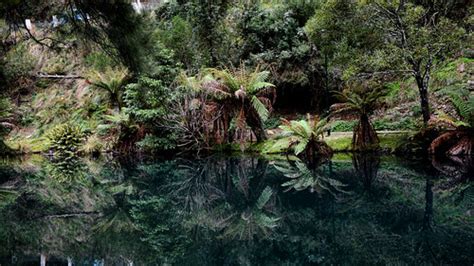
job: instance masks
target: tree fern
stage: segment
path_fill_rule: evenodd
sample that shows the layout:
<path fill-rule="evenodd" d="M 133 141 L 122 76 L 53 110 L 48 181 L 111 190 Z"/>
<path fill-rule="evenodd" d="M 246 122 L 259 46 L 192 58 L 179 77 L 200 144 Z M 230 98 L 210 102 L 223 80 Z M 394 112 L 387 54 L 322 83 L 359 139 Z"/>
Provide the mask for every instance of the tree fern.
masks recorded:
<path fill-rule="evenodd" d="M 292 149 L 295 155 L 299 155 L 300 154 L 307 149 L 308 144 L 311 142 L 319 141 L 322 134 L 327 128 L 327 119 L 319 119 L 318 117 L 312 118 L 308 116 L 307 120 L 303 120 L 295 121 L 296 120 L 289 121 L 282 118 L 282 124 L 279 128 L 282 130 L 277 140 L 273 146 L 271 150 L 280 150 L 283 148 L 287 150 Z"/>

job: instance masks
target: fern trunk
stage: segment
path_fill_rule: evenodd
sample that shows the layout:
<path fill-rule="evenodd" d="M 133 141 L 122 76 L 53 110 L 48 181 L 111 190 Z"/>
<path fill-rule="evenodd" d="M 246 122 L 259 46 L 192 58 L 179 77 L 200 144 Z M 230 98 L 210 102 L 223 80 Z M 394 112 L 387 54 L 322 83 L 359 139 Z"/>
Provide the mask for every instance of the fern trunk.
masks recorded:
<path fill-rule="evenodd" d="M 305 149 L 301 154 L 303 158 L 302 159 L 307 162 L 310 166 L 316 166 L 321 162 L 331 157 L 333 153 L 333 151 L 330 146 L 326 143 L 322 141 L 319 141 L 313 138 L 308 142 L 308 143 Z"/>
<path fill-rule="evenodd" d="M 369 120 L 368 115 L 362 114 L 357 125 L 354 129 L 352 143 L 352 148 L 356 151 L 360 151 L 375 150 L 379 148 L 379 139 L 376 132 L 373 127 Z"/>

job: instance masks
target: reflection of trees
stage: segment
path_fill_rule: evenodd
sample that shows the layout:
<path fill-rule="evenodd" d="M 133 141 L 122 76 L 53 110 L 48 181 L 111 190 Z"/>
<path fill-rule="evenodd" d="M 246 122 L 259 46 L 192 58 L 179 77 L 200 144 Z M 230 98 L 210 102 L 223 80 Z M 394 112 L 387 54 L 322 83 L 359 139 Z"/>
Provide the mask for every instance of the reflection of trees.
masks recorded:
<path fill-rule="evenodd" d="M 239 239 L 251 239 L 256 236 L 263 237 L 268 235 L 277 225 L 279 219 L 275 214 L 275 203 L 273 190 L 266 184 L 264 179 L 268 162 L 260 158 L 220 158 L 212 157 L 201 161 L 192 163 L 181 167 L 187 170 L 186 178 L 174 183 L 170 195 L 174 198 L 178 199 L 189 212 L 188 226 L 203 226 L 219 233 L 222 238 Z"/>
<path fill-rule="evenodd" d="M 93 170 L 86 169 L 87 182 L 73 186 L 51 181 L 47 171 L 31 172 L 29 177 L 13 186 L 19 196 L 0 209 L 0 257 L 15 255 L 21 257 L 23 251 L 42 252 L 48 256 L 71 257 L 74 264 L 91 264 L 91 261 L 104 259 L 105 263 L 117 265 L 132 261 L 136 264 L 190 264 L 198 261 L 204 264 L 228 265 L 241 264 L 379 264 L 472 264 L 471 251 L 474 247 L 474 231 L 471 216 L 466 213 L 472 206 L 467 193 L 460 204 L 457 196 L 439 186 L 444 181 L 435 179 L 431 173 L 417 172 L 397 163 L 379 163 L 376 158 L 355 158 L 351 161 L 336 161 L 329 165 L 310 170 L 313 175 L 306 180 L 296 162 L 274 162 L 278 166 L 291 170 L 286 178 L 274 167 L 269 167 L 266 160 L 253 157 L 233 158 L 211 157 L 203 160 L 150 161 L 131 164 L 95 161 Z M 331 178 L 345 184 L 340 190 L 351 191 L 351 196 L 342 201 L 336 200 L 326 188 L 332 183 L 315 179 Z M 292 193 L 281 193 L 280 184 L 296 180 L 302 180 L 287 187 L 296 186 Z M 307 193 L 313 187 L 318 187 L 323 196 Z M 347 194 L 328 188 L 339 197 Z M 423 225 L 430 225 L 433 230 L 423 230 Z M 370 197 L 366 197 L 367 186 L 371 189 Z M 354 197 L 359 202 L 354 205 Z"/>
<path fill-rule="evenodd" d="M 125 181 L 117 181 L 116 168 L 111 169 L 106 167 L 100 161 L 86 163 L 95 167 L 86 167 L 82 161 L 68 160 L 66 165 L 57 161 L 49 162 L 40 162 L 44 166 L 40 171 L 29 173 L 31 176 L 18 189 L 19 198 L 0 214 L 0 216 L 7 215 L 12 223 L 5 221 L 0 221 L 0 227 L 9 228 L 10 232 L 5 232 L 9 239 L 6 243 L 2 241 L 0 245 L 14 254 L 20 255 L 25 251 L 38 250 L 49 256 L 60 257 L 64 260 L 69 257 L 78 265 L 83 259 L 87 263 L 91 255 L 115 264 L 137 259 L 136 251 L 141 245 L 133 223 L 128 214 L 130 197 L 136 192 L 131 185 Z M 130 248 L 130 240 L 135 242 L 134 248 Z M 17 240 L 12 241 L 10 236 L 16 236 Z M 74 176 L 73 171 L 79 175 Z"/>

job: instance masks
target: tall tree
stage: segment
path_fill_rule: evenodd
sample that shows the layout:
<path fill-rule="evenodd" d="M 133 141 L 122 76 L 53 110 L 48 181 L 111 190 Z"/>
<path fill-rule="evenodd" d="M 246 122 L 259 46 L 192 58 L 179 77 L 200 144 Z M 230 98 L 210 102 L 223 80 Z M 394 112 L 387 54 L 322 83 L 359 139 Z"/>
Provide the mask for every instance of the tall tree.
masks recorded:
<path fill-rule="evenodd" d="M 372 18 L 372 22 L 384 31 L 385 40 L 383 48 L 391 51 L 400 57 L 404 70 L 408 70 L 414 76 L 419 92 L 423 119 L 425 126 L 430 118 L 430 109 L 428 89 L 433 68 L 452 53 L 458 51 L 465 31 L 452 20 L 447 17 L 454 7 L 451 1 L 428 1 L 424 6 L 405 0 L 390 1 L 386 0 L 380 0 L 373 3 L 370 8 L 374 10 L 374 15 Z"/>
<path fill-rule="evenodd" d="M 449 56 L 459 51 L 465 31 L 459 24 L 460 19 L 452 19 L 453 14 L 461 8 L 454 1 L 438 0 L 433 1 L 395 0 L 358 1 L 326 0 L 316 11 L 315 16 L 306 24 L 306 32 L 324 54 L 332 61 L 335 68 L 342 70 L 344 77 L 350 77 L 356 74 L 409 74 L 413 76 L 419 91 L 421 108 L 425 125 L 430 118 L 429 95 L 429 87 L 432 70 Z"/>

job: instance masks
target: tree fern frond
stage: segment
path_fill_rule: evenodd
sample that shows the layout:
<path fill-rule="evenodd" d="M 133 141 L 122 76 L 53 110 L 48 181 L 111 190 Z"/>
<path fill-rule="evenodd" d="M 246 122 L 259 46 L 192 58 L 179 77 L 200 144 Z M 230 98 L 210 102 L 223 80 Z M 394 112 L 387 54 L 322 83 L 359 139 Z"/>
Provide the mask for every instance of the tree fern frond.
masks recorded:
<path fill-rule="evenodd" d="M 253 107 L 257 112 L 262 121 L 266 121 L 267 120 L 269 116 L 269 112 L 265 105 L 255 96 L 254 95 L 251 99 L 251 103 Z"/>
<path fill-rule="evenodd" d="M 293 149 L 294 149 L 294 151 L 295 155 L 299 155 L 300 153 L 304 151 L 309 141 L 307 140 L 309 139 L 301 139 L 301 141 L 295 145 Z"/>

